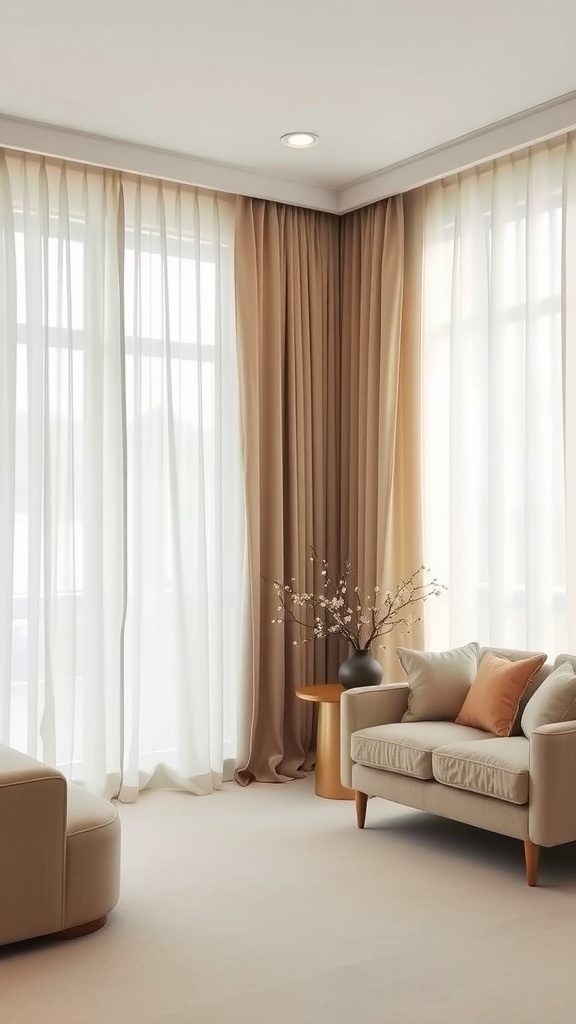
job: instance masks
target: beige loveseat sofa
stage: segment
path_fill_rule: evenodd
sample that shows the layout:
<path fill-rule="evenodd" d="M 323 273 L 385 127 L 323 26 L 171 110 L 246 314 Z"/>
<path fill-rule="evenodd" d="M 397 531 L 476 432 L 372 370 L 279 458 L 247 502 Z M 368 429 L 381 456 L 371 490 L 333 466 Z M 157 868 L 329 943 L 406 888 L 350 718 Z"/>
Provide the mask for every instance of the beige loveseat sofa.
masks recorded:
<path fill-rule="evenodd" d="M 94 930 L 105 923 L 107 914 L 118 902 L 120 874 L 120 825 L 117 810 L 111 803 L 67 781 L 59 771 L 11 748 L 0 744 L 0 945 L 34 937 L 55 934 L 61 937 L 74 937 Z"/>
<path fill-rule="evenodd" d="M 540 848 L 554 846 L 576 840 L 576 720 L 576 703 L 567 701 L 561 721 L 536 727 L 526 737 L 519 728 L 529 701 L 559 665 L 576 672 L 576 656 L 559 655 L 553 665 L 545 664 L 537 671 L 521 701 L 516 732 L 521 733 L 503 738 L 450 721 L 401 721 L 408 709 L 409 687 L 408 681 L 344 691 L 341 702 L 341 781 L 355 792 L 358 828 L 364 827 L 368 796 L 379 797 L 522 840 L 524 844 L 527 882 L 536 886 Z M 526 658 L 532 653 L 486 648 L 480 650 L 480 658 L 488 651 L 511 660 Z"/>

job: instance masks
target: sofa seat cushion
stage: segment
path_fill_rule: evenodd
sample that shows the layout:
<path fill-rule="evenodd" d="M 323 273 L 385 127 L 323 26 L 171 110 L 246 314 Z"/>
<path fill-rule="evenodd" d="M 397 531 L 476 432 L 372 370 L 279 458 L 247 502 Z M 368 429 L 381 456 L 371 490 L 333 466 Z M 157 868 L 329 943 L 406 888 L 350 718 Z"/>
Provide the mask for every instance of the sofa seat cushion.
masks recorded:
<path fill-rule="evenodd" d="M 367 728 L 353 733 L 351 740 L 351 756 L 355 762 L 368 766 L 391 771 L 421 779 L 429 780 L 433 779 L 432 753 L 436 748 L 452 743 L 469 743 L 472 747 L 475 741 L 488 739 L 490 734 L 472 728 L 456 725 L 450 722 L 414 722 L 412 723 L 395 723 Z"/>
<path fill-rule="evenodd" d="M 496 798 L 510 803 L 522 805 L 528 803 L 529 783 L 529 741 L 524 737 L 488 738 L 483 743 L 469 742 L 458 742 L 449 744 L 434 750 L 432 756 L 433 778 L 445 785 Z"/>

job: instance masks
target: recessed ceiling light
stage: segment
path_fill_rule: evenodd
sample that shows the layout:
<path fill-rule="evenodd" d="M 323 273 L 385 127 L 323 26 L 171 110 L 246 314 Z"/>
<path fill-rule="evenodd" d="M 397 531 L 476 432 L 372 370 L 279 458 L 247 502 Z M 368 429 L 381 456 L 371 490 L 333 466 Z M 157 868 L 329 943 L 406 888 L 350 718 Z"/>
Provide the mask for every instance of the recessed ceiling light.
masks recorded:
<path fill-rule="evenodd" d="M 286 146 L 290 148 L 303 149 L 312 147 L 316 145 L 320 142 L 320 138 L 316 133 L 308 132 L 291 132 L 281 136 L 281 142 Z"/>

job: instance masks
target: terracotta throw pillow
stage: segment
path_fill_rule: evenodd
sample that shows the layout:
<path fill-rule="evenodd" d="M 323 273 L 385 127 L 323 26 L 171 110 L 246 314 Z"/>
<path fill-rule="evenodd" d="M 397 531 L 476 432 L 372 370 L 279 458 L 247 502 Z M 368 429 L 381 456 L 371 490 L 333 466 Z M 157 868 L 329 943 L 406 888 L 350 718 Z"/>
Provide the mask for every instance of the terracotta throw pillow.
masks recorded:
<path fill-rule="evenodd" d="M 482 659 L 475 679 L 472 684 L 456 721 L 457 724 L 473 727 L 489 732 L 496 736 L 505 737 L 510 735 L 518 710 L 520 700 L 523 693 L 534 674 L 538 671 L 546 659 L 546 655 L 538 655 L 518 661 L 510 661 L 487 652 Z"/>

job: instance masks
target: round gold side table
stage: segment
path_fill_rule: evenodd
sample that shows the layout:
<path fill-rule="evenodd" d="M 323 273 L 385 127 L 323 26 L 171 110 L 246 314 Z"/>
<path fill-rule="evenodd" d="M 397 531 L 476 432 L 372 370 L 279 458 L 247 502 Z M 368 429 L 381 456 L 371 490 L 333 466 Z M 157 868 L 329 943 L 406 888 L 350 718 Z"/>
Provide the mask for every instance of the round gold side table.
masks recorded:
<path fill-rule="evenodd" d="M 354 791 L 342 786 L 340 779 L 340 700 L 344 687 L 339 683 L 331 683 L 304 687 L 296 691 L 296 696 L 301 699 L 319 703 L 315 777 L 315 791 L 318 796 L 330 799 L 354 799 Z"/>

